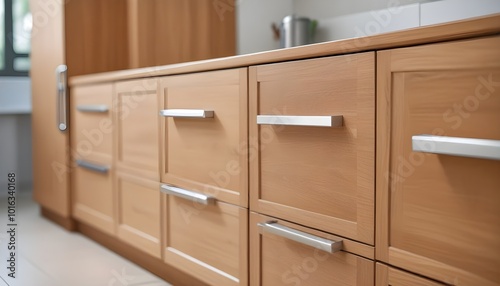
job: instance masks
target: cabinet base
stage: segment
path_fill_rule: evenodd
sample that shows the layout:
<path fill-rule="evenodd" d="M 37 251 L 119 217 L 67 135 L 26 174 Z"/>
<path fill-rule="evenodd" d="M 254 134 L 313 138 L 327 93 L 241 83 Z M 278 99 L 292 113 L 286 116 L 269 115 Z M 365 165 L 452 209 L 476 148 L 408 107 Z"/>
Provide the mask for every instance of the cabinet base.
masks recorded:
<path fill-rule="evenodd" d="M 50 210 L 43 207 L 41 207 L 41 215 L 45 218 L 57 224 L 65 229 L 69 231 L 76 231 L 76 223 L 74 219 L 70 218 L 64 217 Z"/>

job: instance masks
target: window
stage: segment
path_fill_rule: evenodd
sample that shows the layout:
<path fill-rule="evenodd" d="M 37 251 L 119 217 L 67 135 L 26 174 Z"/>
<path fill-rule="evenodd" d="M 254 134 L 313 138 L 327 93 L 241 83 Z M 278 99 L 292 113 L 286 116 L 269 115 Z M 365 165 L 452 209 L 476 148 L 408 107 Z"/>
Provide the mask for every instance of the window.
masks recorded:
<path fill-rule="evenodd" d="M 27 76 L 30 66 L 29 56 L 30 50 L 31 15 L 29 11 L 29 0 L 0 0 L 0 76 Z"/>

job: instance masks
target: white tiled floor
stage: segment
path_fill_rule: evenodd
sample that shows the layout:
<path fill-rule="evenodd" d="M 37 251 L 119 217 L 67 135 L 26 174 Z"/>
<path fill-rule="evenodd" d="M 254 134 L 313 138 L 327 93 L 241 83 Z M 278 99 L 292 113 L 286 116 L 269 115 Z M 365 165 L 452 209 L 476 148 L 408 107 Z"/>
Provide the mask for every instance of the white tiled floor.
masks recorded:
<path fill-rule="evenodd" d="M 8 277 L 7 260 L 9 256 L 7 227 L 7 200 L 4 196 L 0 197 L 0 286 L 65 286 L 69 285 L 76 286 L 134 286 L 138 285 L 157 286 L 166 286 L 170 285 L 159 278 L 78 233 L 71 233 L 41 217 L 39 213 L 39 208 L 31 199 L 31 194 L 18 194 L 16 212 L 17 224 L 17 244 L 16 279 Z"/>

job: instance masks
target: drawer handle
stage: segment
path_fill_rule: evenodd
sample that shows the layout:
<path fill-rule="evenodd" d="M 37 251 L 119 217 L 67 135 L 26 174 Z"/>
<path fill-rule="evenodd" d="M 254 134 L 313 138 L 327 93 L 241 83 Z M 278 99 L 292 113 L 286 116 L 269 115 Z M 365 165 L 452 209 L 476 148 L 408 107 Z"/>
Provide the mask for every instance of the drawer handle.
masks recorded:
<path fill-rule="evenodd" d="M 109 109 L 107 105 L 79 105 L 76 107 L 78 111 L 85 112 L 90 112 L 103 113 L 108 112 Z"/>
<path fill-rule="evenodd" d="M 214 111 L 205 110 L 199 109 L 165 109 L 167 110 L 162 110 L 160 111 L 160 115 L 164 117 L 183 118 L 213 118 L 214 116 Z"/>
<path fill-rule="evenodd" d="M 477 158 L 495 160 L 500 160 L 500 140 L 466 138 L 442 136 L 427 135 L 416 135 L 412 136 L 412 151 L 439 154 Z"/>
<path fill-rule="evenodd" d="M 160 191 L 168 195 L 171 195 L 196 202 L 204 205 L 208 205 L 214 202 L 215 198 L 210 196 L 187 190 L 170 185 L 166 184 L 162 184 L 161 187 Z"/>
<path fill-rule="evenodd" d="M 343 127 L 343 115 L 327 116 L 289 116 L 267 115 L 257 115 L 257 124 L 262 125 L 281 125 L 302 126 L 325 127 Z"/>
<path fill-rule="evenodd" d="M 265 232 L 277 235 L 300 243 L 331 253 L 339 252 L 342 248 L 342 240 L 336 241 L 329 240 L 300 231 L 279 224 L 275 221 L 270 221 L 265 223 L 258 223 L 259 228 L 261 233 Z"/>
<path fill-rule="evenodd" d="M 76 160 L 76 164 L 81 167 L 90 170 L 95 171 L 101 173 L 106 173 L 109 171 L 109 167 L 95 164 L 81 160 Z"/>

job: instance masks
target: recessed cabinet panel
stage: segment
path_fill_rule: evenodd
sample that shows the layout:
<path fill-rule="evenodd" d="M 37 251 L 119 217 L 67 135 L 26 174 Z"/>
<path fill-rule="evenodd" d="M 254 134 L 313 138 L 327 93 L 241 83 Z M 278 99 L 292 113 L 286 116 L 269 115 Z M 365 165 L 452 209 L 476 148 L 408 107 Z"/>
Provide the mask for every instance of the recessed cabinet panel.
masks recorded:
<path fill-rule="evenodd" d="M 215 197 L 219 200 L 246 207 L 248 199 L 247 134 L 247 108 L 246 69 L 237 69 L 186 75 L 165 77 L 160 80 L 163 110 L 160 112 L 163 117 L 161 130 L 163 158 L 162 165 L 162 182 Z"/>
<path fill-rule="evenodd" d="M 339 242 L 341 238 L 322 233 L 317 235 L 315 231 L 251 212 L 250 229 L 251 286 L 299 285 L 309 285 L 313 286 L 322 285 L 342 286 L 347 285 L 365 286 L 374 285 L 375 262 L 350 253 L 343 250 L 331 253 L 319 249 L 306 243 L 296 241 L 293 237 L 287 238 L 290 232 L 284 235 L 268 232 L 260 227 L 259 224 L 264 224 L 271 221 L 281 227 L 286 227 L 293 232 L 299 233 L 298 237 L 304 237 L 304 234 L 316 237 L 320 240 L 331 240 Z M 348 241 L 347 248 L 351 246 Z"/>
<path fill-rule="evenodd" d="M 209 205 L 200 204 L 189 200 L 169 195 L 164 197 L 166 206 L 165 242 L 164 261 L 178 268 L 211 285 L 248 285 L 248 267 L 247 263 L 248 255 L 247 236 L 248 210 L 240 207 L 220 202 L 215 202 Z"/>
<path fill-rule="evenodd" d="M 97 84 L 99 85 L 81 86 L 77 86 L 71 90 L 71 119 L 70 123 L 71 141 L 72 147 L 71 154 L 73 158 L 90 160 L 93 161 L 111 163 L 112 153 L 112 135 L 113 131 L 112 114 L 112 104 L 113 84 Z"/>
<path fill-rule="evenodd" d="M 378 53 L 379 99 L 377 157 L 379 161 L 377 168 L 378 175 L 378 199 L 377 258 L 396 266 L 454 285 L 498 285 L 500 281 L 500 223 L 500 90 L 497 83 L 500 79 L 500 55 L 498 51 L 500 37 L 488 38 L 386 51 Z"/>
<path fill-rule="evenodd" d="M 159 183 L 147 180 L 123 173 L 117 173 L 117 183 L 116 187 L 118 194 L 119 209 L 117 223 L 118 221 L 118 237 L 135 247 L 140 249 L 153 256 L 161 259 L 160 226 L 160 204 L 161 206 L 159 187 Z"/>
<path fill-rule="evenodd" d="M 375 88 L 375 63 L 374 52 L 326 58 L 250 67 L 250 142 L 251 210 L 285 219 L 374 245 L 374 192 Z"/>
<path fill-rule="evenodd" d="M 116 126 L 116 151 L 117 169 L 131 172 L 139 174 L 143 177 L 159 181 L 159 124 L 160 120 L 159 111 L 159 99 L 157 91 L 157 78 L 148 78 L 148 79 L 120 82 L 116 83 L 116 114 L 115 118 Z"/>

